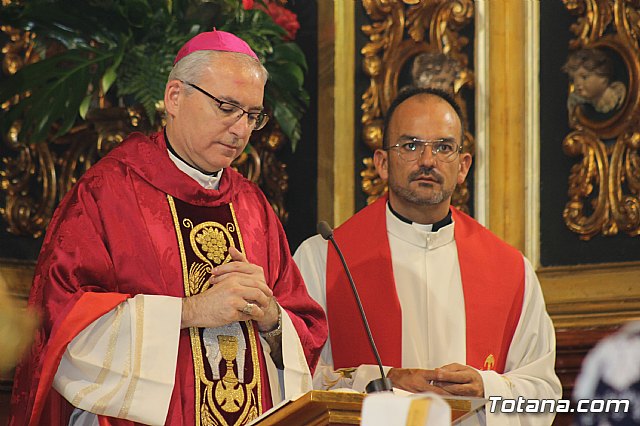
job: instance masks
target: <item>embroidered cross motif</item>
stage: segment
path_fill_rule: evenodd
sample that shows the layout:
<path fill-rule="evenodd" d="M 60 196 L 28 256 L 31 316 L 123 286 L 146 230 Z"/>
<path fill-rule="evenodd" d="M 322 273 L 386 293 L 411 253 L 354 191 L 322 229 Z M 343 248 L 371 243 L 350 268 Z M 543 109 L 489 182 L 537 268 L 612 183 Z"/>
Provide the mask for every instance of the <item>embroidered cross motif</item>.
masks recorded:
<path fill-rule="evenodd" d="M 483 370 L 487 371 L 488 370 L 493 370 L 495 365 L 495 358 L 493 354 L 489 354 L 486 358 L 483 366 Z"/>

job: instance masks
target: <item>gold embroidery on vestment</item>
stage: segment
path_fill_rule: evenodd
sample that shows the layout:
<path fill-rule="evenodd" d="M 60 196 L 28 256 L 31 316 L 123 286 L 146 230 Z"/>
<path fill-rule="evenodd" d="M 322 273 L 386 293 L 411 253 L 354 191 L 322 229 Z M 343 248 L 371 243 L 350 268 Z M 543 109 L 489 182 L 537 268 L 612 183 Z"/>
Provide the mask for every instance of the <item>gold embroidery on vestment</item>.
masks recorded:
<path fill-rule="evenodd" d="M 120 411 L 118 417 L 122 418 L 126 418 L 131 407 L 134 395 L 140 376 L 142 361 L 142 352 L 144 328 L 144 297 L 134 298 L 134 300 L 136 311 L 136 322 L 135 327 L 136 333 L 135 340 L 134 363 L 132 378 L 126 393 L 123 406 Z"/>
<path fill-rule="evenodd" d="M 206 401 L 201 404 L 200 421 L 202 426 L 218 426 L 221 424 L 215 418 L 206 402 L 209 398 L 208 397 L 209 388 L 205 389 L 205 394 L 203 400 Z"/>
<path fill-rule="evenodd" d="M 238 242 L 239 240 L 240 247 L 240 251 L 245 254 L 245 251 L 243 243 L 242 235 L 239 228 L 237 228 Z M 233 218 L 234 224 L 238 225 L 237 224 L 237 221 L 233 204 L 230 203 L 229 205 L 231 213 Z M 233 226 L 233 224 L 229 224 L 226 226 Z M 234 231 L 230 229 L 230 233 Z"/>
<path fill-rule="evenodd" d="M 495 358 L 493 354 L 489 354 L 486 358 L 483 366 L 483 370 L 487 371 L 489 370 L 493 370 L 495 365 Z"/>
<path fill-rule="evenodd" d="M 212 266 L 217 266 L 230 261 L 229 247 L 235 247 L 235 243 L 231 234 L 228 228 L 217 222 L 209 221 L 193 226 L 189 220 L 189 226 L 184 226 L 192 229 L 190 233 L 190 243 L 195 255 L 206 263 Z M 235 226 L 231 227 L 235 230 Z"/>
<path fill-rule="evenodd" d="M 205 263 L 198 263 L 194 262 L 189 268 L 188 279 L 188 286 L 191 294 L 197 294 L 205 291 L 211 286 L 207 278 L 207 277 L 211 275 L 212 270 L 211 266 Z"/>
<path fill-rule="evenodd" d="M 166 196 L 168 200 L 175 228 L 176 234 L 178 241 L 178 248 L 179 248 L 181 264 L 183 268 L 183 278 L 185 294 L 188 296 L 192 294 L 189 288 L 188 270 L 186 266 L 187 262 L 186 258 L 186 254 L 182 237 L 179 220 L 177 214 L 177 212 L 173 198 L 169 195 Z"/>
<path fill-rule="evenodd" d="M 215 385 L 206 375 L 204 363 L 209 362 L 202 354 L 202 337 L 197 327 L 191 327 L 189 331 L 193 356 L 196 390 L 194 399 L 196 414 L 195 418 L 197 426 L 230 426 L 217 408 L 230 414 L 243 410 L 234 425 L 244 424 L 258 417 L 262 412 L 262 401 L 253 395 L 254 388 L 261 395 L 261 378 L 256 335 L 251 320 L 244 323 L 247 331 L 253 372 L 251 383 L 241 383 L 234 372 L 234 365 L 237 369 L 236 359 L 238 355 L 237 342 L 235 345 L 225 339 L 219 340 L 223 358 L 226 362 L 227 370 L 225 376 Z M 167 195 L 178 242 L 183 274 L 185 296 L 189 297 L 205 291 L 210 287 L 209 278 L 214 267 L 231 261 L 228 247 L 237 247 L 232 234 L 236 232 L 240 252 L 245 253 L 242 237 L 237 222 L 233 205 L 229 204 L 233 222 L 225 225 L 212 221 L 208 221 L 195 225 L 191 219 L 184 218 L 181 225 L 173 197 Z M 185 243 L 182 234 L 181 226 L 190 230 L 189 237 L 191 248 L 196 256 L 203 261 L 188 265 Z M 205 387 L 201 396 L 199 389 L 200 384 Z M 237 337 L 220 335 L 220 338 Z"/>
<path fill-rule="evenodd" d="M 226 363 L 227 369 L 225 376 L 220 380 L 216 386 L 215 393 L 216 401 L 224 411 L 231 412 L 237 412 L 244 402 L 244 394 L 239 385 L 239 381 L 233 370 L 234 363 L 238 350 L 238 341 L 236 336 L 226 336 L 220 335 L 218 339 L 222 356 Z"/>

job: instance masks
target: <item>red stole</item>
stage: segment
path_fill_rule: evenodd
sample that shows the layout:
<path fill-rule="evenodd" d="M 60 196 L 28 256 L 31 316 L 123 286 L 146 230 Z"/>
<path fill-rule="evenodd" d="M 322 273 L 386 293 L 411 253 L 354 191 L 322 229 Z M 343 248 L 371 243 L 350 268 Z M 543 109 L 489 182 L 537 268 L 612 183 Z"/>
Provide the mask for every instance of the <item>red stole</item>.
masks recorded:
<path fill-rule="evenodd" d="M 466 348 L 467 364 L 475 368 L 503 372 L 510 344 L 521 314 L 524 290 L 524 268 L 522 256 L 518 251 L 499 239 L 469 216 L 452 207 L 452 213 L 455 224 L 455 237 L 462 279 L 466 318 Z M 335 230 L 334 236 L 347 261 L 355 282 L 383 364 L 394 367 L 402 367 L 402 322 L 401 308 L 396 291 L 386 224 L 386 196 L 371 204 Z M 329 244 L 327 256 L 326 287 L 327 311 L 335 369 L 376 363 L 362 323 L 354 297 L 335 249 Z"/>

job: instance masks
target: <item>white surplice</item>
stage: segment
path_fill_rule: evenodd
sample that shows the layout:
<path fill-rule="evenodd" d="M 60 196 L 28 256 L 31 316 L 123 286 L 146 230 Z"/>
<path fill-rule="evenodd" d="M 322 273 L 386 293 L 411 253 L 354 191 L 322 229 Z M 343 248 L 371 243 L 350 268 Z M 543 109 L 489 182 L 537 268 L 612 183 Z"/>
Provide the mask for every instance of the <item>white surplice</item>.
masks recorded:
<path fill-rule="evenodd" d="M 431 225 L 409 224 L 396 217 L 386 205 L 386 221 L 395 283 L 402 311 L 402 368 L 432 369 L 452 363 L 466 364 L 466 335 L 464 299 L 454 231 L 455 222 L 431 233 Z M 521 396 L 527 399 L 557 399 L 561 397 L 561 385 L 555 373 L 555 330 L 546 310 L 540 285 L 529 261 L 524 257 L 525 275 L 524 299 L 521 316 L 506 359 L 505 374 L 499 374 L 492 371 L 480 371 L 484 384 L 485 397 L 500 396 L 506 399 L 516 399 Z M 326 310 L 326 275 L 327 241 L 317 235 L 304 241 L 294 256 L 311 296 Z M 379 367 L 371 365 L 354 366 L 356 371 L 334 371 L 330 340 L 329 336 L 314 376 L 314 389 L 326 389 L 346 387 L 363 392 L 368 382 L 379 377 Z M 552 423 L 553 415 L 522 415 L 489 413 L 487 409 L 463 424 L 512 425 L 543 425 Z M 350 324 L 349 327 L 361 327 L 363 324 Z M 380 309 L 384 309 L 384 301 L 380 301 Z"/>

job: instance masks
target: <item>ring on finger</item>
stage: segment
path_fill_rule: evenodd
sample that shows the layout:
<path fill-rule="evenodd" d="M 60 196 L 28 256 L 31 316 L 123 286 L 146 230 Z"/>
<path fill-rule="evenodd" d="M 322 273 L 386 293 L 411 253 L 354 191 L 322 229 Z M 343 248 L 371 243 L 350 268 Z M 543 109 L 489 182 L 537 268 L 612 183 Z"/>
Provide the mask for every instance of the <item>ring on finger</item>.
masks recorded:
<path fill-rule="evenodd" d="M 241 312 L 246 315 L 251 315 L 253 309 L 256 305 L 253 303 L 248 302 L 244 307 Z"/>

